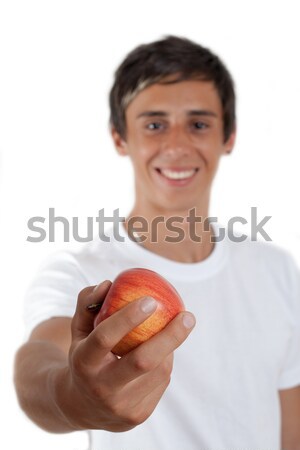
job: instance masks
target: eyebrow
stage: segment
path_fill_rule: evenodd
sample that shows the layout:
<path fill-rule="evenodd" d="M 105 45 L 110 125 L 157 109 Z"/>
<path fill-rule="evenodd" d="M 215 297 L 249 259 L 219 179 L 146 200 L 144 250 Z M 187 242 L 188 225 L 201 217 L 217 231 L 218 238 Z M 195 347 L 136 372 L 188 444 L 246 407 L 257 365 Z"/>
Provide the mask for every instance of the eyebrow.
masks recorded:
<path fill-rule="evenodd" d="M 218 117 L 218 115 L 212 111 L 208 110 L 190 110 L 186 112 L 188 116 L 205 116 Z M 157 116 L 166 117 L 170 114 L 164 111 L 156 111 L 152 110 L 154 111 L 145 111 L 141 113 L 137 116 L 137 119 L 143 117 L 155 117 Z"/>

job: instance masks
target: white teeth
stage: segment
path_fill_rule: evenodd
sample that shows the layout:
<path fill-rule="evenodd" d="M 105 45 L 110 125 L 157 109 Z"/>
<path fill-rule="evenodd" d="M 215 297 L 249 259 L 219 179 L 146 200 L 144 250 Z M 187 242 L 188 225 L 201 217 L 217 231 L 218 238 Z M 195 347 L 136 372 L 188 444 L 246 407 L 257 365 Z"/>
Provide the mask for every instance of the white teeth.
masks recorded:
<path fill-rule="evenodd" d="M 166 169 L 161 169 L 160 172 L 166 177 L 172 179 L 179 179 L 177 180 L 189 178 L 192 176 L 193 176 L 197 169 L 188 170 L 184 171 L 174 171 Z"/>

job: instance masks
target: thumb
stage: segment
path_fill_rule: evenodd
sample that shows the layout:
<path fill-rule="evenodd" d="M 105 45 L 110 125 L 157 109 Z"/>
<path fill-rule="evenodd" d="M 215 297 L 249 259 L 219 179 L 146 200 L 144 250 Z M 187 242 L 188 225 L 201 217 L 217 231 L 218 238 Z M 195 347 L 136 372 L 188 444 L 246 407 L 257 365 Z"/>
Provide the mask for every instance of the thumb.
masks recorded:
<path fill-rule="evenodd" d="M 108 280 L 105 280 L 96 287 L 92 286 L 87 287 L 80 291 L 78 296 L 76 310 L 71 323 L 72 341 L 78 341 L 83 339 L 87 337 L 94 329 L 94 325 L 95 313 L 99 311 L 104 300 L 112 283 Z"/>

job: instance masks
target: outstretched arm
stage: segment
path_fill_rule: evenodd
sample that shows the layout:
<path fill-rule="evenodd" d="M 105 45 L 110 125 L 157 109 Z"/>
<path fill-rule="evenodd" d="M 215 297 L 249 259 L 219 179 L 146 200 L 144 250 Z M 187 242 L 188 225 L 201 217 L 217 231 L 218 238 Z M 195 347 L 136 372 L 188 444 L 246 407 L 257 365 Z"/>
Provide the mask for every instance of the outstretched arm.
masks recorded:
<path fill-rule="evenodd" d="M 283 450 L 300 450 L 300 385 L 294 388 L 281 390 L 279 391 L 281 407 L 282 429 L 282 439 L 281 446 Z"/>
<path fill-rule="evenodd" d="M 16 356 L 15 369 L 15 384 L 20 405 L 29 417 L 41 427 L 51 432 L 60 433 L 86 429 L 103 429 L 111 431 L 126 431 L 143 422 L 152 413 L 169 383 L 173 359 L 173 352 L 187 337 L 194 325 L 186 325 L 188 321 L 183 321 L 183 317 L 193 318 L 192 314 L 186 312 L 178 314 L 165 329 L 120 359 L 111 353 L 111 349 L 117 344 L 122 337 L 152 314 L 155 310 L 147 312 L 143 310 L 144 299 L 136 300 L 101 323 L 93 330 L 94 314 L 86 308 L 89 304 L 99 302 L 104 299 L 110 286 L 110 282 L 103 282 L 94 292 L 92 287 L 86 288 L 79 294 L 76 311 L 73 319 L 59 318 L 50 319 L 37 327 L 32 334 L 28 343 L 21 347 Z"/>

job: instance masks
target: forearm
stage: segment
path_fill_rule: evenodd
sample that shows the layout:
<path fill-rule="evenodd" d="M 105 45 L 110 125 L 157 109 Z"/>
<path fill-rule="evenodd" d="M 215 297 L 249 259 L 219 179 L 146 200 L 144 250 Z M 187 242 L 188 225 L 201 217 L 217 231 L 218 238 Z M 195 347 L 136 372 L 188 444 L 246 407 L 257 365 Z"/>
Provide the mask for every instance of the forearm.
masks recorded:
<path fill-rule="evenodd" d="M 58 347 L 51 343 L 46 341 L 34 341 L 26 344 L 20 348 L 16 356 L 15 363 L 15 385 L 18 398 L 21 407 L 28 417 L 39 426 L 49 432 L 58 433 L 65 433 L 77 430 L 63 413 L 57 402 L 57 393 L 65 395 L 65 399 L 61 399 L 62 403 L 68 400 L 68 386 L 61 386 L 67 381 L 65 376 L 67 365 L 66 355 Z"/>

